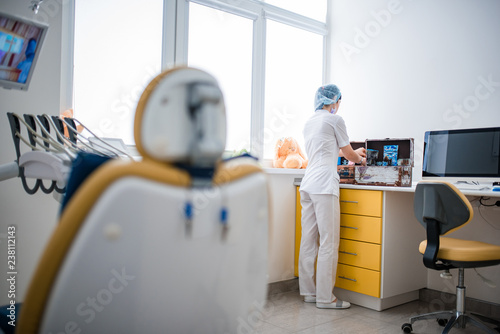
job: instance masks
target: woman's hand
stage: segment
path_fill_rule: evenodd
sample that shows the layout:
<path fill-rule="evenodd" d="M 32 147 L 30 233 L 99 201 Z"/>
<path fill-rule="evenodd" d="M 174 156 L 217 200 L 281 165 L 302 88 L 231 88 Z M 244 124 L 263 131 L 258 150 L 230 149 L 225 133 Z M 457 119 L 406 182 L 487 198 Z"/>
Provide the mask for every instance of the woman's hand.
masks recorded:
<path fill-rule="evenodd" d="M 357 163 L 364 165 L 366 165 L 366 152 L 365 148 L 362 147 L 355 150 L 354 151 L 351 145 L 352 144 L 349 144 L 341 148 L 341 152 L 345 158 L 352 162 Z"/>
<path fill-rule="evenodd" d="M 355 150 L 354 151 L 359 155 L 362 157 L 366 157 L 366 149 L 363 147 L 361 147 Z"/>

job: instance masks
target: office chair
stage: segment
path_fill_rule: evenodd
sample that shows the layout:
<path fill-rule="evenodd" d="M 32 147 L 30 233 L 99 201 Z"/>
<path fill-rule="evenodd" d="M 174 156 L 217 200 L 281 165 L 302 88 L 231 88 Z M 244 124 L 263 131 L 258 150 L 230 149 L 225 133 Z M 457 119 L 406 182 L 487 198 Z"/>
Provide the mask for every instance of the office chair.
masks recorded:
<path fill-rule="evenodd" d="M 442 236 L 462 227 L 473 218 L 473 210 L 471 204 L 463 194 L 454 186 L 447 182 L 431 182 L 421 181 L 416 187 L 414 203 L 414 212 L 417 219 L 426 229 L 427 239 L 421 242 L 419 250 L 423 255 L 424 266 L 431 269 L 448 271 L 453 268 L 458 268 L 458 284 L 456 288 L 456 310 L 444 311 L 419 315 L 410 318 L 410 323 L 402 324 L 402 330 L 406 333 L 412 333 L 412 324 L 416 321 L 426 319 L 438 319 L 439 324 L 446 324 L 442 334 L 448 333 L 455 325 L 464 329 L 467 323 L 477 327 L 488 333 L 496 332 L 484 324 L 481 320 L 500 326 L 500 322 L 478 314 L 466 313 L 465 300 L 464 269 L 489 266 L 500 264 L 500 246 L 474 241 L 456 239 Z"/>
<path fill-rule="evenodd" d="M 203 71 L 185 67 L 162 72 L 146 88 L 138 104 L 134 124 L 134 133 L 137 149 L 143 158 L 137 161 L 109 160 L 98 167 L 78 188 L 63 210 L 58 224 L 40 260 L 23 303 L 16 333 L 22 333 L 235 333 L 252 327 L 263 309 L 267 290 L 268 206 L 267 178 L 255 160 L 248 157 L 222 161 L 221 157 L 225 147 L 225 112 L 222 94 L 215 79 Z"/>

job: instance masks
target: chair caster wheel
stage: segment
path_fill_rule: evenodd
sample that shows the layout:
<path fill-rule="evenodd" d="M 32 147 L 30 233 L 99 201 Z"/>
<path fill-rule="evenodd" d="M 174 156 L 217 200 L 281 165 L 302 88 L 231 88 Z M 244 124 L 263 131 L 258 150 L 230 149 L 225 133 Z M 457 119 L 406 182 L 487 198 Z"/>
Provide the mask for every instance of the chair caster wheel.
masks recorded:
<path fill-rule="evenodd" d="M 412 325 L 409 323 L 405 323 L 402 325 L 402 329 L 404 333 L 411 333 L 413 329 L 412 330 Z"/>
<path fill-rule="evenodd" d="M 443 327 L 446 326 L 447 322 L 448 324 L 448 319 L 437 319 L 438 324 Z"/>

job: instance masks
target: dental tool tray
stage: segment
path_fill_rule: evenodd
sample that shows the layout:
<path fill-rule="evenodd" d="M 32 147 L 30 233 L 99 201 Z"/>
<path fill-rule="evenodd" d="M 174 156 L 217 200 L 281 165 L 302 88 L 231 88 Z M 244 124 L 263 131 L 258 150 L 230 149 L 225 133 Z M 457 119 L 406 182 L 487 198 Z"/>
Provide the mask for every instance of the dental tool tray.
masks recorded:
<path fill-rule="evenodd" d="M 414 138 L 395 139 L 387 138 L 385 139 L 368 139 L 363 142 L 351 142 L 351 146 L 355 149 L 363 146 L 367 151 L 367 166 L 355 165 L 350 164 L 346 159 L 340 157 L 337 167 L 337 171 L 340 177 L 340 183 L 345 184 L 384 186 L 412 187 L 412 172 L 414 164 Z"/>

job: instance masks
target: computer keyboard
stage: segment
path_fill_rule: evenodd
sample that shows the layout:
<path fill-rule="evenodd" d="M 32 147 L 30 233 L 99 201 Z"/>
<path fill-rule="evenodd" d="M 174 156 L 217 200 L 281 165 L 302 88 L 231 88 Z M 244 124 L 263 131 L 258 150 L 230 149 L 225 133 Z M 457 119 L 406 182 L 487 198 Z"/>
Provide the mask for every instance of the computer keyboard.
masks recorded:
<path fill-rule="evenodd" d="M 488 186 L 484 184 L 477 184 L 461 182 L 459 182 L 454 184 L 458 189 L 463 190 L 475 190 L 479 191 L 484 190 L 490 190 L 492 189 Z"/>

